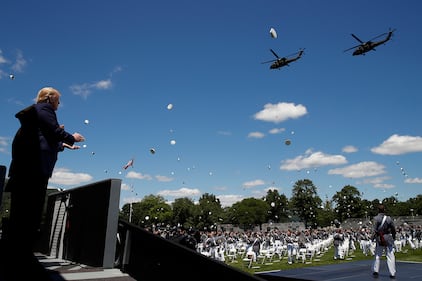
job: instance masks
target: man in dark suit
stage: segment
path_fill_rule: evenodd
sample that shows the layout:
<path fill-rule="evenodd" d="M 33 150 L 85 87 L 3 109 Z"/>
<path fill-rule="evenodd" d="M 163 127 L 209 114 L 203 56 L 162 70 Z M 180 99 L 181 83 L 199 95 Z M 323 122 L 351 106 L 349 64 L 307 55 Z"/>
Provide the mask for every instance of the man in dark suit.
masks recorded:
<path fill-rule="evenodd" d="M 38 237 L 49 179 L 52 175 L 57 159 L 58 153 L 66 148 L 71 149 L 79 149 L 74 143 L 83 141 L 84 137 L 78 133 L 71 134 L 65 131 L 63 126 L 58 123 L 56 112 L 60 103 L 60 92 L 50 87 L 45 87 L 38 92 L 36 103 L 22 110 L 14 116 L 19 119 L 21 125 L 12 141 L 12 160 L 9 167 L 7 189 L 11 194 L 11 202 L 9 228 L 4 238 L 7 249 L 3 249 L 2 255 L 7 255 L 6 259 L 13 259 L 14 255 L 32 265 L 34 260 L 33 247 Z"/>

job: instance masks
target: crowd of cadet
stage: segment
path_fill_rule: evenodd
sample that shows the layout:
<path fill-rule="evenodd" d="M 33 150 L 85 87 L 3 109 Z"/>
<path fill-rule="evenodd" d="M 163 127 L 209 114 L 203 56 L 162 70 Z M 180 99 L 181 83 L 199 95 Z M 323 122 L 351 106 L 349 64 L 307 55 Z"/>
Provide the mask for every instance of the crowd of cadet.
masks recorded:
<path fill-rule="evenodd" d="M 222 261 L 240 257 L 255 261 L 264 255 L 268 257 L 279 256 L 279 258 L 287 257 L 287 263 L 303 262 L 312 255 L 324 252 L 330 247 L 334 247 L 334 254 L 333 259 L 345 259 L 350 251 L 360 250 L 363 254 L 373 256 L 375 251 L 375 240 L 373 228 L 369 225 L 358 229 L 337 227 L 331 227 L 318 229 L 282 230 L 276 228 L 264 231 L 230 231 L 216 230 L 202 231 L 191 229 L 176 228 L 168 229 L 155 229 L 151 231 L 160 236 L 177 242 L 204 255 Z M 404 224 L 396 227 L 396 232 L 394 246 L 396 252 L 401 252 L 404 246 L 409 246 L 413 249 L 422 248 L 422 232 L 421 225 L 416 226 Z"/>

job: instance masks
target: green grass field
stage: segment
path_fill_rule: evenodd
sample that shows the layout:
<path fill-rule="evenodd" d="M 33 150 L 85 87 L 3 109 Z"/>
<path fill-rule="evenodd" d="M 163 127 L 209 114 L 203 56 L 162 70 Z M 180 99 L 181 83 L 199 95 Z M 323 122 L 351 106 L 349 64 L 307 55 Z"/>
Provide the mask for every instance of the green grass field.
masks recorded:
<path fill-rule="evenodd" d="M 306 267 L 326 265 L 344 263 L 363 260 L 372 260 L 374 257 L 370 255 L 365 256 L 358 247 L 354 252 L 349 252 L 349 255 L 343 260 L 333 260 L 334 248 L 330 247 L 326 252 L 318 256 L 316 256 L 311 260 L 306 260 L 306 263 L 298 262 L 291 264 L 287 264 L 287 256 L 284 256 L 280 259 L 277 255 L 270 261 L 266 260 L 263 264 L 260 260 L 251 264 L 253 265 L 248 269 L 248 263 L 239 257 L 233 261 L 226 261 L 227 265 L 234 267 L 238 269 L 252 274 L 269 271 L 287 270 L 290 269 Z M 403 261 L 422 262 L 422 249 L 420 248 L 414 250 L 407 246 L 402 249 L 402 252 L 395 252 L 396 261 Z M 382 259 L 386 259 L 384 255 Z"/>

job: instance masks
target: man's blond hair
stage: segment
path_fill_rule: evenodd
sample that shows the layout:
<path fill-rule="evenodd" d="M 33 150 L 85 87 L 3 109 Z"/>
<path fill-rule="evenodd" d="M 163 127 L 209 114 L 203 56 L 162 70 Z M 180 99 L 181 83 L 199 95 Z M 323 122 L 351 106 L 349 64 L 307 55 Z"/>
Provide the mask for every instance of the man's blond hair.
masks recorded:
<path fill-rule="evenodd" d="M 36 103 L 48 102 L 50 97 L 60 97 L 61 95 L 59 91 L 52 87 L 45 87 L 41 89 L 40 89 L 37 95 L 36 99 Z"/>

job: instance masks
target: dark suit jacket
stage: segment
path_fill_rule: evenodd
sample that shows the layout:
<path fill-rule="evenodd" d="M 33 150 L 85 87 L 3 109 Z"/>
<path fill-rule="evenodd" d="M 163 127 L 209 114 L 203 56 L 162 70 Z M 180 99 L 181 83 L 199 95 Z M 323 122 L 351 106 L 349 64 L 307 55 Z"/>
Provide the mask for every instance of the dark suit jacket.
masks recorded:
<path fill-rule="evenodd" d="M 9 169 L 8 176 L 11 178 L 15 177 L 18 178 L 32 177 L 41 174 L 40 155 L 40 148 L 38 138 L 38 119 L 36 110 L 34 106 L 29 106 L 16 114 L 15 117 L 19 119 L 21 125 L 16 133 L 12 143 L 12 160 Z M 10 189 L 10 180 L 7 188 Z"/>
<path fill-rule="evenodd" d="M 68 144 L 73 145 L 75 141 L 73 135 L 69 133 L 62 129 L 58 123 L 56 113 L 50 103 L 39 103 L 34 105 L 36 109 L 38 117 L 39 131 L 38 139 L 39 141 L 41 153 L 41 161 L 42 171 L 45 176 L 51 177 L 55 164 L 57 160 L 58 152 L 63 150 L 63 146 L 62 143 L 64 142 Z"/>
<path fill-rule="evenodd" d="M 9 177 L 19 176 L 18 177 L 38 176 L 50 178 L 52 173 L 57 160 L 58 152 L 63 150 L 62 142 L 73 145 L 75 141 L 72 135 L 61 128 L 57 120 L 56 112 L 50 103 L 37 103 L 26 108 L 15 115 L 19 120 L 21 125 L 14 138 L 12 145 L 12 159 L 9 171 Z"/>

